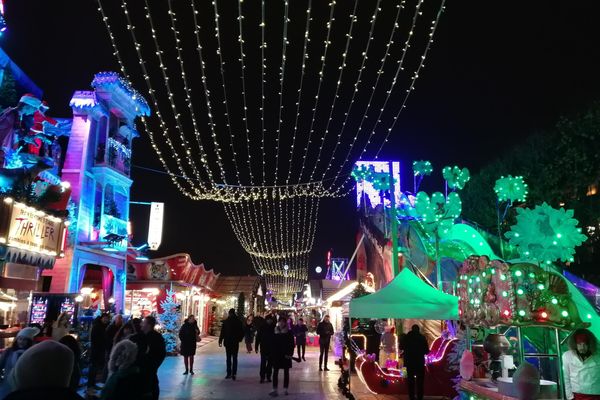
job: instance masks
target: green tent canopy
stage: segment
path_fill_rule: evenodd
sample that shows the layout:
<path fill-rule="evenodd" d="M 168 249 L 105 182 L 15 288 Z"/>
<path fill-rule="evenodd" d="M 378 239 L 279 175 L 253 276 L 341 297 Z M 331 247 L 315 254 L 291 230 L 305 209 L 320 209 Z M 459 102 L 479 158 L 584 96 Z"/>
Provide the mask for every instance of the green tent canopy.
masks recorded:
<path fill-rule="evenodd" d="M 407 268 L 404 268 L 389 284 L 377 292 L 351 300 L 349 307 L 350 318 L 386 318 L 409 319 L 444 320 L 458 320 L 458 297 L 444 293 L 428 285 Z"/>

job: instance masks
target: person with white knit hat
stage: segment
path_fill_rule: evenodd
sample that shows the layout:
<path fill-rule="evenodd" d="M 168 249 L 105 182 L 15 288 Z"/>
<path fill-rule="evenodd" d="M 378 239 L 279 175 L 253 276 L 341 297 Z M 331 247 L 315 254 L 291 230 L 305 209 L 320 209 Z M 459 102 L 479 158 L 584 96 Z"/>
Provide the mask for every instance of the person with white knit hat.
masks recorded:
<path fill-rule="evenodd" d="M 58 342 L 49 340 L 38 344 L 26 350 L 18 360 L 8 379 L 13 391 L 4 400 L 27 400 L 32 399 L 59 400 L 80 400 L 84 399 L 69 387 L 74 360 L 73 352 L 66 346 Z"/>

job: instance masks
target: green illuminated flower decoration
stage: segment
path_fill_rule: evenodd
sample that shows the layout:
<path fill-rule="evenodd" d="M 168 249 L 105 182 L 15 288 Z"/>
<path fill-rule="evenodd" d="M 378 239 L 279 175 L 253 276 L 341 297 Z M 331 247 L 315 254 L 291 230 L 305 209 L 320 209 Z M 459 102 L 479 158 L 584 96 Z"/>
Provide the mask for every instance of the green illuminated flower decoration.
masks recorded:
<path fill-rule="evenodd" d="M 470 171 L 466 168 L 462 168 L 462 169 L 457 166 L 451 167 L 447 166 L 443 168 L 442 173 L 444 178 L 447 182 L 448 186 L 452 189 L 459 190 L 463 189 L 466 184 L 470 179 Z"/>
<path fill-rule="evenodd" d="M 572 262 L 576 247 L 582 244 L 587 238 L 577 226 L 578 222 L 573 216 L 573 210 L 555 209 L 545 203 L 532 209 L 517 209 L 517 224 L 512 226 L 510 231 L 505 234 L 511 244 L 516 246 L 522 258 L 536 261 L 549 263 L 557 260 L 568 261 Z"/>
<path fill-rule="evenodd" d="M 394 182 L 390 182 L 391 178 L 389 174 L 384 172 L 374 172 L 366 179 L 372 183 L 374 189 L 380 191 L 385 191 L 389 190 L 391 186 L 396 182 L 394 178 Z"/>
<path fill-rule="evenodd" d="M 421 160 L 423 161 L 414 161 L 413 164 L 413 170 L 414 176 L 426 176 L 431 175 L 431 174 L 433 170 L 431 162 Z"/>
<path fill-rule="evenodd" d="M 522 176 L 514 177 L 510 175 L 507 177 L 503 176 L 496 181 L 494 189 L 498 197 L 499 201 L 503 202 L 504 201 L 511 202 L 518 201 L 525 202 L 528 192 L 528 185 L 524 181 Z"/>
<path fill-rule="evenodd" d="M 449 194 L 447 199 L 442 193 L 438 192 L 434 193 L 431 198 L 424 192 L 419 192 L 416 197 L 415 202 L 415 211 L 424 229 L 430 233 L 437 233 L 442 236 L 447 233 L 454 224 L 454 220 L 460 216 L 462 209 L 462 205 L 460 197 L 457 193 L 453 192 Z"/>
<path fill-rule="evenodd" d="M 368 180 L 369 176 L 373 173 L 373 171 L 372 167 L 370 168 L 365 165 L 361 165 L 359 168 L 359 166 L 355 166 L 352 171 L 351 174 L 355 181 L 357 182 L 361 182 L 367 180 Z"/>

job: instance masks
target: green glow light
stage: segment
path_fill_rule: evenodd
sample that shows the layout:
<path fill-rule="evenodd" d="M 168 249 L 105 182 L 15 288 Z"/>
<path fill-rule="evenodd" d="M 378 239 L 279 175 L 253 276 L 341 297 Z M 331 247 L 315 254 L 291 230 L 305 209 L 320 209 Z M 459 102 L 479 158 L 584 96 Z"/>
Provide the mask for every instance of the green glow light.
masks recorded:
<path fill-rule="evenodd" d="M 513 177 L 509 175 L 507 178 L 503 176 L 496 181 L 495 185 L 494 190 L 498 197 L 499 201 L 525 201 L 528 193 L 527 185 L 524 181 L 522 176 Z"/>
<path fill-rule="evenodd" d="M 476 282 L 480 282 L 480 278 L 478 277 L 476 277 Z"/>
<path fill-rule="evenodd" d="M 523 317 L 524 315 L 525 317 L 526 312 L 524 310 L 520 310 L 519 309 L 518 314 Z"/>
<path fill-rule="evenodd" d="M 508 296 L 508 292 L 507 291 L 503 291 L 502 294 L 503 297 L 507 297 Z"/>
<path fill-rule="evenodd" d="M 485 277 L 486 277 L 486 273 L 484 272 L 482 272 L 482 276 Z"/>
<path fill-rule="evenodd" d="M 530 273 L 527 275 L 531 278 L 535 278 L 535 274 L 534 273 Z"/>
<path fill-rule="evenodd" d="M 539 290 L 544 290 L 545 288 L 546 287 L 542 284 L 539 284 L 538 287 Z"/>
<path fill-rule="evenodd" d="M 519 277 L 522 276 L 522 272 L 520 270 L 516 270 L 515 272 L 515 276 Z"/>
<path fill-rule="evenodd" d="M 561 315 L 564 317 L 568 317 L 569 314 L 568 311 L 564 310 L 561 312 Z"/>
<path fill-rule="evenodd" d="M 493 267 L 490 271 L 491 274 L 495 274 L 495 270 Z"/>
<path fill-rule="evenodd" d="M 502 281 L 506 280 L 506 275 L 502 274 L 500 278 L 501 278 Z"/>
<path fill-rule="evenodd" d="M 518 295 L 523 295 L 524 293 L 523 289 L 518 289 L 517 292 Z"/>
<path fill-rule="evenodd" d="M 587 315 L 587 319 L 592 319 L 592 315 L 588 313 Z"/>
<path fill-rule="evenodd" d="M 558 305 L 558 300 L 556 298 L 552 298 L 551 300 L 552 304 L 556 305 L 557 303 Z"/>

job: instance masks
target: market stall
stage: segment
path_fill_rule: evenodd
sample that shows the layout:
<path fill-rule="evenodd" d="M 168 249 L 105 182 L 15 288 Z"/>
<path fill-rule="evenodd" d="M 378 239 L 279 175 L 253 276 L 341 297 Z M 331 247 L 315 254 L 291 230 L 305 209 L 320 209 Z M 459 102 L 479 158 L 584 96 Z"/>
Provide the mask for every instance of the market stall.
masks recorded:
<path fill-rule="evenodd" d="M 180 307 L 180 314 L 186 316 L 192 314 L 196 316 L 200 330 L 204 334 L 208 333 L 212 320 L 212 299 L 218 296 L 214 291 L 219 275 L 205 268 L 203 264 L 195 265 L 188 254 L 176 254 L 171 256 L 149 260 L 130 260 L 128 264 L 128 271 L 125 301 L 125 312 L 135 317 L 143 317 L 150 314 L 159 314 L 163 312 L 161 303 L 167 298 L 167 291 L 173 291 L 176 300 Z"/>
<path fill-rule="evenodd" d="M 389 284 L 377 292 L 351 300 L 349 308 L 350 318 L 367 318 L 384 319 L 388 318 L 403 319 L 458 320 L 458 298 L 437 290 L 420 279 L 408 268 L 404 268 Z M 355 366 L 359 377 L 371 392 L 379 394 L 406 395 L 408 391 L 405 381 L 405 372 L 399 368 L 388 368 L 380 366 L 373 355 L 362 353 L 356 359 Z M 455 394 L 452 381 L 453 376 L 448 369 L 446 354 L 452 350 L 456 341 L 452 336 L 446 336 L 434 341 L 427 359 L 427 377 L 437 383 L 425 385 L 425 396 L 440 396 L 453 397 Z"/>
<path fill-rule="evenodd" d="M 563 398 L 564 385 L 561 356 L 566 347 L 564 343 L 573 330 L 591 326 L 591 322 L 596 313 L 589 312 L 581 313 L 582 309 L 573 299 L 570 283 L 549 264 L 542 266 L 529 263 L 509 264 L 484 257 L 472 256 L 464 262 L 459 272 L 458 293 L 460 298 L 459 305 L 461 322 L 468 328 L 466 348 L 472 353 L 462 363 L 462 370 L 473 373 L 462 373 L 461 391 L 470 397 L 497 400 L 508 397 L 516 397 L 516 386 L 511 379 L 516 367 L 527 361 L 540 371 L 541 379 L 540 386 L 541 398 Z"/>

